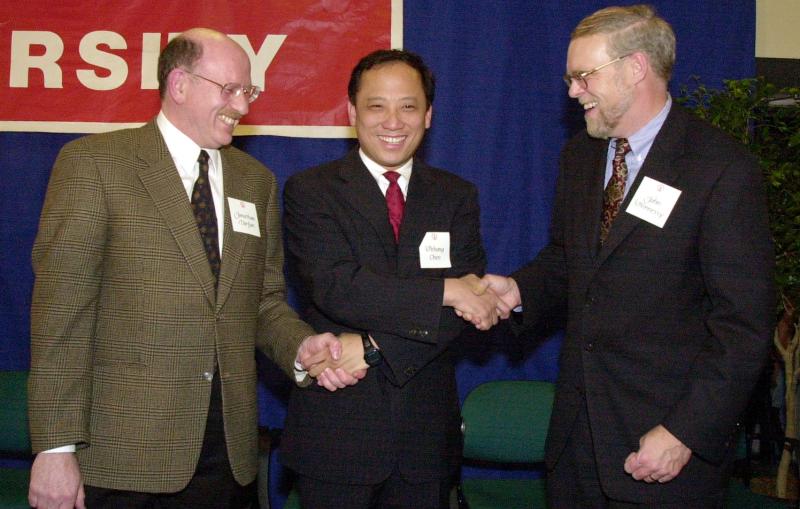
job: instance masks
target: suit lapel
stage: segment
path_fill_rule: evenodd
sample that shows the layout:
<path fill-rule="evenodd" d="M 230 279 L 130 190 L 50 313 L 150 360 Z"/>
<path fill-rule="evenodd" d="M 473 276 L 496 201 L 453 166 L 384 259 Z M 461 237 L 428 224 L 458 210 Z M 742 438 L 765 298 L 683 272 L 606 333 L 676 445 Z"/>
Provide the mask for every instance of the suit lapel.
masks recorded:
<path fill-rule="evenodd" d="M 588 159 L 589 171 L 587 178 L 581 180 L 582 187 L 577 190 L 579 198 L 574 203 L 580 204 L 584 208 L 575 212 L 577 217 L 584 217 L 588 219 L 584 222 L 584 240 L 587 251 L 594 256 L 598 253 L 600 222 L 602 213 L 604 186 L 604 179 L 607 150 L 607 141 L 590 138 Z M 588 198 L 580 198 L 582 196 Z"/>
<path fill-rule="evenodd" d="M 344 182 L 343 194 L 354 210 L 361 214 L 372 226 L 388 258 L 393 259 L 397 254 L 397 247 L 392 229 L 388 219 L 388 215 L 385 198 L 375 180 L 361 160 L 356 148 L 345 157 L 344 163 L 340 169 L 340 177 Z M 403 234 L 403 225 L 399 233 Z"/>
<path fill-rule="evenodd" d="M 245 187 L 245 180 L 242 175 L 242 169 L 232 164 L 227 156 L 228 148 L 224 148 L 220 150 L 224 175 L 223 181 L 224 191 L 224 227 L 223 252 L 220 276 L 217 289 L 217 309 L 221 308 L 229 295 L 234 280 L 239 267 L 248 235 L 235 233 L 233 229 L 231 215 L 227 198 L 231 197 L 249 202 L 250 190 Z"/>
<path fill-rule="evenodd" d="M 419 270 L 419 244 L 427 232 L 425 226 L 431 223 L 430 217 L 438 208 L 438 188 L 433 180 L 429 169 L 423 164 L 415 160 L 408 189 L 404 216 L 401 228 L 398 246 L 403 255 L 398 257 L 398 274 L 416 274 Z"/>
<path fill-rule="evenodd" d="M 172 234 L 190 269 L 200 283 L 209 302 L 213 305 L 215 300 L 214 280 L 187 195 L 165 143 L 155 123 L 151 122 L 141 129 L 143 137 L 138 151 L 139 156 L 145 163 L 138 172 L 142 184 L 152 198 L 166 225 Z"/>
<path fill-rule="evenodd" d="M 644 163 L 620 207 L 620 211 L 609 232 L 608 238 L 600 250 L 598 262 L 602 263 L 627 236 L 638 227 L 643 224 L 643 220 L 625 212 L 625 211 L 636 192 L 642 180 L 646 176 L 665 184 L 672 185 L 683 172 L 684 168 L 674 162 L 684 153 L 684 143 L 687 119 L 686 114 L 679 106 L 673 104 L 668 116 L 656 137 Z"/>

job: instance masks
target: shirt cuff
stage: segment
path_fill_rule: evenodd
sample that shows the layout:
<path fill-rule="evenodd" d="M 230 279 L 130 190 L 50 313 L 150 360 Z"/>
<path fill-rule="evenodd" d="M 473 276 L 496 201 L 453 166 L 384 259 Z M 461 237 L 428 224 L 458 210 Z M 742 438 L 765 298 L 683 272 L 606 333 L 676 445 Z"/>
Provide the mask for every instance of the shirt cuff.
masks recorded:
<path fill-rule="evenodd" d="M 294 364 L 294 371 L 295 381 L 299 383 L 305 380 L 308 375 L 308 371 L 304 369 L 297 359 Z"/>
<path fill-rule="evenodd" d="M 41 451 L 41 453 L 61 453 L 66 452 L 73 453 L 77 450 L 75 444 L 69 444 L 71 445 L 67 445 L 47 450 Z"/>

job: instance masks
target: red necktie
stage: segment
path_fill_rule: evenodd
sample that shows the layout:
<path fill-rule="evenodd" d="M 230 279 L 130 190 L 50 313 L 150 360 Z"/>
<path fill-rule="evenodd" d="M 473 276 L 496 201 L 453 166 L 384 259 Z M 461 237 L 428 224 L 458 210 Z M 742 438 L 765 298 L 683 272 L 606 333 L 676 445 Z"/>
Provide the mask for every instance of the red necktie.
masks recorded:
<path fill-rule="evenodd" d="M 402 191 L 397 181 L 401 174 L 394 171 L 389 171 L 382 174 L 390 183 L 386 193 L 386 198 L 389 220 L 394 232 L 395 241 L 397 242 L 399 238 L 399 230 L 402 222 L 404 211 L 404 199 Z"/>
<path fill-rule="evenodd" d="M 628 172 L 625 155 L 632 150 L 627 139 L 623 138 L 618 138 L 616 142 L 615 154 L 612 163 L 612 175 L 605 189 L 601 223 L 600 240 L 601 244 L 605 241 L 607 237 L 612 224 L 618 212 L 623 199 Z"/>

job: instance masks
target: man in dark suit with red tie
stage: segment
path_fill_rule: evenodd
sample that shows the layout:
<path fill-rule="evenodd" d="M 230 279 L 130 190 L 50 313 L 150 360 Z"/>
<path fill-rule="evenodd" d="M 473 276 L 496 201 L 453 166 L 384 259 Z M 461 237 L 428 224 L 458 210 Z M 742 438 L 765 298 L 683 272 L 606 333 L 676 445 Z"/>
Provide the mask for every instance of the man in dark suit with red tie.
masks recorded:
<path fill-rule="evenodd" d="M 285 220 L 289 253 L 310 304 L 304 317 L 315 327 L 343 334 L 342 363 L 355 361 L 346 371 L 368 366 L 367 375 L 355 385 L 332 393 L 313 386 L 292 392 L 282 444 L 284 463 L 298 473 L 297 487 L 303 507 L 317 509 L 396 507 L 420 509 L 445 508 L 460 454 L 459 407 L 449 346 L 468 324 L 455 311 L 469 314 L 478 328 L 485 329 L 496 323 L 496 299 L 491 291 L 477 298 L 468 283 L 484 270 L 485 257 L 480 238 L 477 188 L 451 173 L 428 166 L 414 155 L 430 125 L 434 92 L 433 76 L 417 54 L 396 50 L 381 50 L 364 57 L 353 70 L 349 87 L 349 117 L 357 132 L 359 146 L 341 159 L 308 170 L 291 177 L 285 187 Z M 317 376 L 321 383 L 331 374 L 328 367 Z"/>
<path fill-rule="evenodd" d="M 549 243 L 533 261 L 509 277 L 487 276 L 485 280 L 503 301 L 503 312 L 516 308 L 515 321 L 523 330 L 556 316 L 567 316 L 557 388 L 546 452 L 550 508 L 661 507 L 722 507 L 737 423 L 765 361 L 770 344 L 775 295 L 771 283 L 772 253 L 759 166 L 740 144 L 674 104 L 666 91 L 676 51 L 673 29 L 648 6 L 608 7 L 582 20 L 573 33 L 568 51 L 565 80 L 571 96 L 583 105 L 587 129 L 570 140 L 562 154 Z"/>

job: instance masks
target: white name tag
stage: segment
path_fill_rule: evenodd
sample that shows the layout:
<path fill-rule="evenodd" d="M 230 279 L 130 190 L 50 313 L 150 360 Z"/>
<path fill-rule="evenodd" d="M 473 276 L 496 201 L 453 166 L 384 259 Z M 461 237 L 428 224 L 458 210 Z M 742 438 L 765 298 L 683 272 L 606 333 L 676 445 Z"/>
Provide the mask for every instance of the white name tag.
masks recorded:
<path fill-rule="evenodd" d="M 233 229 L 236 232 L 242 233 L 255 236 L 260 238 L 258 219 L 255 205 L 253 203 L 228 197 L 229 208 Z"/>
<path fill-rule="evenodd" d="M 670 214 L 682 191 L 648 177 L 644 177 L 641 183 L 626 210 L 627 213 L 631 214 L 656 226 L 662 229 Z"/>
<path fill-rule="evenodd" d="M 451 268 L 450 253 L 450 232 L 427 232 L 419 247 L 420 261 L 420 267 L 424 269 L 443 268 Z"/>

